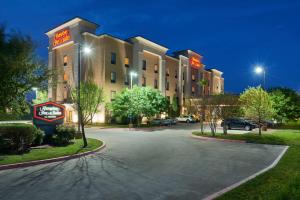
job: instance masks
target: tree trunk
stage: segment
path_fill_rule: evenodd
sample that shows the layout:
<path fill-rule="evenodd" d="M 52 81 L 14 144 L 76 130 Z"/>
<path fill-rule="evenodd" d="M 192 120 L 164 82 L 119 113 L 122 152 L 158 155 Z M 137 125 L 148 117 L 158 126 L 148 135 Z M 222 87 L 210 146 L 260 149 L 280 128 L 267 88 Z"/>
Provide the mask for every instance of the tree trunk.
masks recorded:
<path fill-rule="evenodd" d="M 227 125 L 224 125 L 223 128 L 223 134 L 226 135 L 227 135 Z"/>
<path fill-rule="evenodd" d="M 201 134 L 204 134 L 204 123 L 202 119 L 201 118 L 200 124 L 200 128 Z"/>
<path fill-rule="evenodd" d="M 82 131 L 83 145 L 83 147 L 85 147 L 89 144 L 87 144 L 87 140 L 85 134 L 84 123 L 81 123 Z"/>
<path fill-rule="evenodd" d="M 261 135 L 261 130 L 262 128 L 260 123 L 259 128 L 259 135 Z"/>

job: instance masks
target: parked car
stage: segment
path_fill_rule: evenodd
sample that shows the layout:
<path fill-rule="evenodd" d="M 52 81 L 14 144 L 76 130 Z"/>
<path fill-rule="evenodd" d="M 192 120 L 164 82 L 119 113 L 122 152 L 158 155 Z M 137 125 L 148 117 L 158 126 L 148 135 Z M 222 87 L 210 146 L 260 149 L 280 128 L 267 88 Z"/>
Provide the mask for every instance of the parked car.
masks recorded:
<path fill-rule="evenodd" d="M 180 116 L 176 118 L 178 122 L 181 122 L 192 123 L 196 122 L 194 118 L 193 117 L 189 115 L 184 115 L 186 116 Z"/>
<path fill-rule="evenodd" d="M 164 120 L 168 122 L 169 124 L 173 125 L 177 124 L 177 119 L 175 118 L 166 117 Z"/>
<path fill-rule="evenodd" d="M 151 120 L 150 123 L 152 125 L 158 125 L 158 126 L 162 125 L 162 119 L 158 118 Z"/>
<path fill-rule="evenodd" d="M 233 119 L 228 119 L 226 120 L 226 124 L 225 123 L 224 125 L 224 120 L 222 121 L 221 126 L 222 126 L 222 128 L 225 124 L 230 131 L 230 129 L 243 129 L 247 131 L 251 131 L 251 130 L 256 128 L 256 125 L 253 123 L 247 120 L 238 118 L 231 118 Z"/>

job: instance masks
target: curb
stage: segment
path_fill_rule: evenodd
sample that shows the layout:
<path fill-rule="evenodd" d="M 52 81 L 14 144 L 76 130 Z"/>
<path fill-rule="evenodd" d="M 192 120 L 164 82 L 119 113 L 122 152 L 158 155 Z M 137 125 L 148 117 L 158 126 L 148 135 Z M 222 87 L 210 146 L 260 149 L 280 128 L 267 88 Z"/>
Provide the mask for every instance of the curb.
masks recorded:
<path fill-rule="evenodd" d="M 192 134 L 192 136 L 190 137 L 197 139 L 207 141 L 218 141 L 225 142 L 240 143 L 247 143 L 247 141 L 243 140 L 235 140 L 227 139 L 217 138 L 207 137 L 199 136 Z"/>
<path fill-rule="evenodd" d="M 279 155 L 273 162 L 272 164 L 254 174 L 242 180 L 227 187 L 206 197 L 202 200 L 212 200 L 232 190 L 254 178 L 275 167 L 281 159 L 286 152 L 288 150 L 289 146 L 285 146 L 285 147 Z"/>
<path fill-rule="evenodd" d="M 115 130 L 122 131 L 148 131 L 163 130 L 163 129 L 169 127 L 167 126 L 163 126 L 161 127 L 157 127 L 141 128 L 113 128 L 97 127 L 88 127 L 91 128 L 97 128 L 102 130 L 111 131 L 117 131 Z"/>
<path fill-rule="evenodd" d="M 11 169 L 28 167 L 38 165 L 45 164 L 62 161 L 65 161 L 77 158 L 88 155 L 93 154 L 97 152 L 106 147 L 106 143 L 102 141 L 102 145 L 96 149 L 94 150 L 89 151 L 77 154 L 70 155 L 47 159 L 42 160 L 30 161 L 21 163 L 2 165 L 0 165 L 0 171 L 5 170 Z"/>

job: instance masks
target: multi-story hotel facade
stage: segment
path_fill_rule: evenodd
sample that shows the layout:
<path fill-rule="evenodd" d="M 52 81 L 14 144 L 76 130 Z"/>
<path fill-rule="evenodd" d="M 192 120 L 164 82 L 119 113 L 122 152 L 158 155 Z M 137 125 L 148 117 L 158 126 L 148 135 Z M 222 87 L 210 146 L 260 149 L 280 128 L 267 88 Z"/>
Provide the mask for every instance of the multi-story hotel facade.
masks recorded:
<path fill-rule="evenodd" d="M 132 77 L 132 84 L 140 86 L 148 86 L 158 89 L 161 93 L 172 101 L 175 96 L 178 100 L 181 114 L 186 113 L 185 102 L 189 99 L 198 98 L 204 95 L 212 95 L 224 92 L 224 79 L 222 76 L 222 72 L 216 69 L 206 69 L 202 61 L 203 57 L 197 52 L 190 50 L 185 50 L 174 52 L 171 55 L 168 48 L 140 36 L 138 36 L 123 40 L 107 34 L 97 35 L 95 33 L 99 25 L 81 18 L 76 17 L 50 30 L 45 34 L 49 37 L 48 58 L 48 66 L 50 70 L 55 70 L 57 77 L 54 85 L 49 79 L 49 84 L 48 97 L 50 101 L 61 103 L 66 106 L 66 120 L 69 122 L 77 122 L 77 115 L 72 106 L 70 95 L 70 90 L 78 85 L 78 71 L 80 65 L 80 80 L 92 80 L 101 87 L 103 88 L 106 102 L 112 101 L 117 93 L 126 87 L 130 87 L 131 81 L 130 72 L 138 73 L 136 77 Z M 95 117 L 94 122 L 105 122 L 106 114 L 105 107 L 102 105 L 101 111 Z M 92 50 L 89 54 L 84 54 L 83 50 L 86 45 Z M 207 80 L 207 84 L 202 86 L 197 83 L 203 79 Z"/>

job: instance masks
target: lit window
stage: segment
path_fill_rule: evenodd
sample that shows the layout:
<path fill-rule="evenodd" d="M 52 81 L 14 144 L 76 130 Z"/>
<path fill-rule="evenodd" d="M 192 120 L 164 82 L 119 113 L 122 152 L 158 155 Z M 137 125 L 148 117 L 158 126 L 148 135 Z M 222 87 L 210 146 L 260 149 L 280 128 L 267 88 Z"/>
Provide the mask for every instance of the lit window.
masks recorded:
<path fill-rule="evenodd" d="M 154 72 L 157 73 L 158 73 L 158 65 L 156 63 L 154 66 Z"/>
<path fill-rule="evenodd" d="M 116 72 L 111 72 L 111 83 L 116 83 Z"/>
<path fill-rule="evenodd" d="M 65 81 L 67 81 L 68 80 L 68 76 L 66 72 L 64 72 L 63 79 Z"/>
<path fill-rule="evenodd" d="M 129 67 L 129 58 L 125 58 L 124 61 L 125 67 Z"/>
<path fill-rule="evenodd" d="M 116 91 L 111 91 L 111 101 L 113 101 L 114 100 L 116 95 Z"/>
<path fill-rule="evenodd" d="M 63 66 L 67 66 L 68 64 L 68 56 L 66 55 L 64 56 L 63 57 Z"/>
<path fill-rule="evenodd" d="M 143 60 L 143 65 L 142 69 L 145 70 L 146 70 L 146 66 L 147 64 L 146 60 Z"/>
<path fill-rule="evenodd" d="M 111 64 L 116 64 L 116 53 L 112 52 L 111 53 Z"/>
<path fill-rule="evenodd" d="M 195 81 L 195 76 L 196 75 L 192 74 L 192 81 Z"/>
<path fill-rule="evenodd" d="M 196 87 L 192 86 L 192 93 L 195 93 L 195 88 Z"/>

